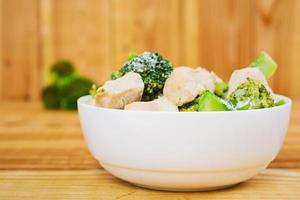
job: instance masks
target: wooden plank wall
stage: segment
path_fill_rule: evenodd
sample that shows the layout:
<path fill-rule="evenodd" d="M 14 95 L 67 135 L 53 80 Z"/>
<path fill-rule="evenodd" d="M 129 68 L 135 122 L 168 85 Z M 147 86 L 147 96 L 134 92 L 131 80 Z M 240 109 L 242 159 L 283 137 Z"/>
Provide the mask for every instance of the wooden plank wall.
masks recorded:
<path fill-rule="evenodd" d="M 1 0 L 0 7 L 1 40 L 0 69 L 0 77 L 1 82 L 0 84 L 1 98 L 7 98 L 36 99 L 39 97 L 40 90 L 39 86 L 40 78 L 39 54 L 38 17 L 38 0 Z"/>
<path fill-rule="evenodd" d="M 75 63 L 80 73 L 93 79 L 97 82 L 101 82 L 108 78 L 111 71 L 120 67 L 125 60 L 129 52 L 158 51 L 171 60 L 174 65 L 203 66 L 215 71 L 221 76 L 228 79 L 233 69 L 247 65 L 260 50 L 267 50 L 275 59 L 279 65 L 278 71 L 271 82 L 276 92 L 285 94 L 295 98 L 300 98 L 300 53 L 300 0 L 294 0 L 162 0 L 16 0 L 0 0 L 0 99 L 38 100 L 40 90 L 47 81 L 47 71 L 50 64 L 59 59 L 69 59 Z"/>

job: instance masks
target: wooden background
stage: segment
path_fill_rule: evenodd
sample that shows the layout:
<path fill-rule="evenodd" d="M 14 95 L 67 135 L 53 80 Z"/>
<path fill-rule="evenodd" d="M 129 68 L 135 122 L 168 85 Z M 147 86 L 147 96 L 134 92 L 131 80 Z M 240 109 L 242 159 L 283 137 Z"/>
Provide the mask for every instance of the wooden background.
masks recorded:
<path fill-rule="evenodd" d="M 175 0 L 0 0 L 0 100 L 38 100 L 42 86 L 47 82 L 47 67 L 58 59 L 69 59 L 75 63 L 81 74 L 88 76 L 98 82 L 104 81 L 112 70 L 120 67 L 126 58 L 129 52 L 158 51 L 171 60 L 174 65 L 203 66 L 215 71 L 227 80 L 233 69 L 247 65 L 260 50 L 267 50 L 280 65 L 277 73 L 271 82 L 275 91 L 296 98 L 300 98 L 300 25 L 300 0 Z"/>

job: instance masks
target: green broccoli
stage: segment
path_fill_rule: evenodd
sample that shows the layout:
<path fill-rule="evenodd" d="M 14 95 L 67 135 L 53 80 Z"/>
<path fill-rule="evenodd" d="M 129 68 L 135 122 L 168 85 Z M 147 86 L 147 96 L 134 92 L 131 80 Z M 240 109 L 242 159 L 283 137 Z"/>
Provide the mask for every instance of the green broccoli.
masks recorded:
<path fill-rule="evenodd" d="M 50 85 L 46 87 L 42 90 L 42 100 L 45 107 L 45 108 L 50 109 L 59 109 L 60 105 L 59 96 L 59 90 L 57 86 L 53 84 Z"/>
<path fill-rule="evenodd" d="M 66 61 L 61 61 L 54 64 L 49 71 L 50 81 L 50 85 L 44 88 L 42 92 L 42 98 L 45 108 L 50 109 L 77 109 L 77 99 L 82 96 L 88 94 L 93 82 L 76 74 L 76 72 L 73 66 L 70 62 Z"/>
<path fill-rule="evenodd" d="M 140 56 L 136 53 L 134 52 L 130 52 L 132 53 L 129 53 L 128 57 L 128 61 L 130 61 L 134 58 Z"/>
<path fill-rule="evenodd" d="M 114 80 L 123 76 L 124 74 L 122 72 L 118 71 L 115 71 L 111 73 L 111 80 Z"/>
<path fill-rule="evenodd" d="M 123 76 L 125 74 L 119 70 L 116 71 L 112 72 L 111 75 L 111 80 L 114 80 Z M 134 58 L 139 56 L 137 55 L 139 54 L 137 54 L 133 52 L 131 53 L 129 53 L 128 58 L 127 60 L 130 61 Z"/>
<path fill-rule="evenodd" d="M 286 103 L 285 100 L 281 99 L 279 100 L 276 102 L 275 102 L 274 106 L 280 106 L 285 104 Z"/>
<path fill-rule="evenodd" d="M 257 109 L 262 108 L 268 108 L 274 106 L 274 100 L 271 95 L 270 93 L 263 84 L 257 81 L 250 78 L 248 78 L 247 81 L 238 86 L 238 88 L 228 96 L 228 100 L 234 105 L 237 110 Z"/>
<path fill-rule="evenodd" d="M 269 79 L 275 72 L 277 68 L 277 64 L 274 61 L 266 52 L 262 51 L 256 58 L 248 67 L 256 67 L 260 69 L 263 73 L 265 75 L 266 79 Z"/>
<path fill-rule="evenodd" d="M 228 83 L 224 82 L 216 82 L 215 85 L 215 93 L 214 91 L 215 95 L 217 95 L 219 97 L 224 98 L 226 95 L 227 90 L 228 92 Z"/>
<path fill-rule="evenodd" d="M 280 99 L 274 103 L 274 106 L 280 106 L 285 104 L 285 100 L 281 99 Z"/>
<path fill-rule="evenodd" d="M 146 52 L 138 56 L 134 55 L 129 57 L 129 61 L 125 64 L 123 66 L 119 71 L 114 72 L 111 76 L 113 80 L 120 77 L 129 72 L 135 72 L 140 74 L 144 82 L 145 86 L 142 98 L 143 101 L 149 101 L 157 98 L 162 93 L 165 82 L 171 73 L 173 69 L 172 65 L 169 61 L 165 59 L 158 53 Z"/>
<path fill-rule="evenodd" d="M 90 94 L 89 93 L 89 91 L 93 84 L 94 83 L 90 80 L 82 77 L 75 77 L 67 84 L 60 88 L 60 108 L 70 110 L 77 109 L 77 99 L 82 96 Z"/>
<path fill-rule="evenodd" d="M 179 110 L 182 112 L 191 112 L 210 111 L 227 111 L 232 110 L 232 107 L 229 102 L 227 102 L 224 100 L 215 95 L 209 91 L 207 90 L 205 90 L 205 91 L 199 94 L 198 97 L 193 100 L 193 101 L 183 105 L 184 106 L 179 107 Z"/>
<path fill-rule="evenodd" d="M 76 76 L 75 68 L 74 68 L 73 64 L 68 61 L 59 61 L 52 66 L 49 71 L 50 81 L 51 82 L 60 85 L 66 84 L 73 76 Z"/>

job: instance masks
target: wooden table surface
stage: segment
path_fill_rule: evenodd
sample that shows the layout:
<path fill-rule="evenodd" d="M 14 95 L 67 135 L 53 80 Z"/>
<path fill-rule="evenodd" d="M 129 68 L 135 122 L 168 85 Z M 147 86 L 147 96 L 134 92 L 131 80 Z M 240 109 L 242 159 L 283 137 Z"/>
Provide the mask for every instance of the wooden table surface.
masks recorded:
<path fill-rule="evenodd" d="M 286 140 L 278 156 L 267 169 L 251 180 L 228 189 L 210 192 L 191 192 L 193 193 L 155 191 L 139 188 L 117 179 L 105 172 L 97 162 L 90 154 L 83 139 L 76 112 L 45 111 L 39 103 L 29 103 L 17 102 L 11 103 L 1 102 L 0 107 L 0 199 L 100 199 L 183 199 L 300 199 L 300 100 L 294 100 L 291 122 Z"/>

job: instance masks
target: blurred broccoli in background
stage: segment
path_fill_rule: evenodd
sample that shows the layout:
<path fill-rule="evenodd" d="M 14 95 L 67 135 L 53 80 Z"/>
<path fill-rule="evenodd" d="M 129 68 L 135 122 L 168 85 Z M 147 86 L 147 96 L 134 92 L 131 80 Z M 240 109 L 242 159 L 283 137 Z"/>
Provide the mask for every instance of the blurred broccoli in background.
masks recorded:
<path fill-rule="evenodd" d="M 70 76 L 75 74 L 75 70 L 72 64 L 68 61 L 59 61 L 53 65 L 50 70 L 49 73 L 51 81 L 59 81 L 65 78 L 71 77 Z"/>
<path fill-rule="evenodd" d="M 49 73 L 50 84 L 43 89 L 42 94 L 42 98 L 45 108 L 50 109 L 58 109 L 77 110 L 77 99 L 82 96 L 89 94 L 89 91 L 94 82 L 86 78 L 79 76 L 76 72 L 74 66 L 70 62 L 66 61 L 59 61 L 50 68 Z"/>
<path fill-rule="evenodd" d="M 81 77 L 77 77 L 75 78 L 74 78 L 67 84 L 61 88 L 60 103 L 61 108 L 64 109 L 77 109 L 77 99 L 82 96 L 85 95 L 89 94 L 89 91 L 93 83 L 92 81 L 86 78 Z"/>
<path fill-rule="evenodd" d="M 42 100 L 45 108 L 50 109 L 59 109 L 60 105 L 59 96 L 59 90 L 57 86 L 53 84 L 48 86 L 47 86 L 43 89 L 42 94 Z"/>
<path fill-rule="evenodd" d="M 140 74 L 144 82 L 145 86 L 142 98 L 143 101 L 150 101 L 157 98 L 162 93 L 164 85 L 166 80 L 172 72 L 173 68 L 172 64 L 166 59 L 162 57 L 159 53 L 145 52 L 143 54 L 139 55 L 132 53 L 128 56 L 128 62 L 124 64 L 120 70 L 116 71 L 111 74 L 111 79 L 114 80 L 120 77 L 129 72 L 135 72 Z"/>

